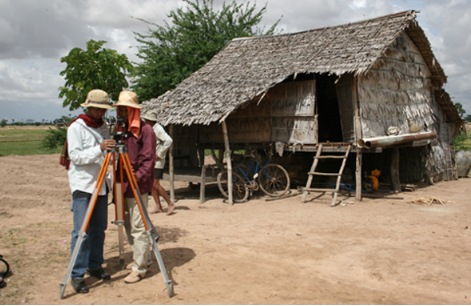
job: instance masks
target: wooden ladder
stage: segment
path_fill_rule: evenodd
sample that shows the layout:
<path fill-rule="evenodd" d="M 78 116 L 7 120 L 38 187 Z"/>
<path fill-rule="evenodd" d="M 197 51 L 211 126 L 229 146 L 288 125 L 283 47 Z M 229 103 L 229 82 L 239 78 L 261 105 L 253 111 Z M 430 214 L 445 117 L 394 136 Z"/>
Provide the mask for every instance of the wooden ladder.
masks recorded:
<path fill-rule="evenodd" d="M 338 192 L 339 192 L 341 179 L 346 163 L 349 154 L 351 149 L 351 145 L 348 145 L 345 155 L 321 155 L 323 148 L 323 144 L 320 144 L 317 151 L 311 168 L 306 186 L 303 190 L 302 202 L 305 203 L 307 195 L 309 191 L 322 192 L 332 192 L 333 200 L 332 198 L 331 206 L 335 206 L 336 201 Z M 342 164 L 340 168 L 339 173 L 324 173 L 315 171 L 318 164 L 319 159 L 343 159 Z M 314 175 L 327 176 L 337 176 L 337 179 L 335 189 L 325 188 L 311 188 L 312 181 Z"/>

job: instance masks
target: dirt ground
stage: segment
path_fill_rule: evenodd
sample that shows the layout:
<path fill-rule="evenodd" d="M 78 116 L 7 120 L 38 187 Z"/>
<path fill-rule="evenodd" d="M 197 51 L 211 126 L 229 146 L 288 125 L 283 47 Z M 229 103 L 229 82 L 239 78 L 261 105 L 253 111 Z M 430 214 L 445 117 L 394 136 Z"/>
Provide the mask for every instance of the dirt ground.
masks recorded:
<path fill-rule="evenodd" d="M 177 203 L 176 214 L 169 216 L 162 214 L 150 216 L 161 237 L 159 245 L 167 270 L 174 283 L 175 295 L 170 298 L 155 260 L 145 279 L 136 284 L 125 284 L 123 278 L 129 273 L 118 268 L 118 227 L 111 223 L 114 219 L 114 205 L 109 206 L 109 223 L 105 245 L 105 268 L 111 275 L 111 281 L 102 281 L 88 276 L 85 281 L 90 287 L 89 294 L 76 294 L 68 283 L 64 299 L 59 299 L 59 283 L 63 280 L 70 258 L 70 232 L 72 228 L 72 214 L 69 210 L 70 193 L 65 169 L 58 164 L 59 155 L 0 157 L 0 252 L 11 265 L 12 273 L 6 278 L 7 286 L 0 290 L 0 304 L 471 304 L 471 220 L 470 179 L 439 183 L 410 192 L 404 192 L 391 199 L 365 199 L 355 202 L 354 198 L 340 197 L 341 205 L 330 207 L 330 194 L 302 204 L 300 195 L 273 201 L 256 194 L 249 202 L 231 206 L 224 202 L 216 185 L 207 186 L 207 202 L 199 204 L 199 189 L 191 190 L 186 183 L 178 183 L 176 191 Z M 410 203 L 422 197 L 435 197 L 442 200 L 444 204 L 427 205 Z M 125 242 L 126 263 L 131 261 L 131 249 Z"/>

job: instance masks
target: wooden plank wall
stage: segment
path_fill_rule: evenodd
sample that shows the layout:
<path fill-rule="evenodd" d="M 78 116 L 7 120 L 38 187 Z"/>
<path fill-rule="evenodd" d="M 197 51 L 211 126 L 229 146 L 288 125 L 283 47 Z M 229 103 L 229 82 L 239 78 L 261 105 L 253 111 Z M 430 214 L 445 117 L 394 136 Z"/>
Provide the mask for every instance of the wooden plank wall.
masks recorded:
<path fill-rule="evenodd" d="M 309 81 L 289 82 L 281 83 L 274 87 L 269 93 L 268 97 L 271 101 L 272 131 L 271 141 L 274 142 L 312 144 L 317 143 L 318 138 L 317 119 L 315 115 L 316 87 L 316 80 L 307 80 Z"/>
<path fill-rule="evenodd" d="M 308 80 L 310 81 L 288 82 L 278 84 L 268 92 L 258 105 L 259 97 L 244 104 L 226 119 L 229 138 L 230 143 L 262 143 L 277 142 L 292 143 L 301 142 L 305 144 L 317 143 L 317 121 L 314 115 L 315 97 L 315 80 Z M 213 124 L 200 126 L 200 136 L 199 143 L 204 144 L 208 144 L 215 143 L 222 144 L 223 140 L 221 126 L 217 123 L 211 123 Z"/>

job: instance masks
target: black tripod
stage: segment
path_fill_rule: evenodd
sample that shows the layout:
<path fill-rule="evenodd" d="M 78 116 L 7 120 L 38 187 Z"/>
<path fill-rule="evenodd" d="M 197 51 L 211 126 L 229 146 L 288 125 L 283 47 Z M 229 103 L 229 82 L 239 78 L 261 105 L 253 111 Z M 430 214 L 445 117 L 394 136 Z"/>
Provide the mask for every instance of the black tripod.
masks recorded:
<path fill-rule="evenodd" d="M 87 230 L 91 216 L 95 206 L 99 192 L 104 181 L 109 163 L 113 160 L 114 193 L 116 209 L 116 219 L 115 224 L 118 225 L 120 266 L 124 269 L 123 250 L 123 232 L 122 227 L 124 224 L 124 197 L 122 188 L 123 178 L 122 174 L 120 183 L 116 181 L 116 166 L 118 165 L 120 170 L 124 168 L 128 178 L 146 230 L 166 286 L 169 297 L 173 297 L 173 286 L 172 281 L 168 276 L 164 263 L 157 245 L 159 236 L 148 215 L 146 207 L 142 204 L 142 200 L 136 180 L 129 159 L 126 146 L 120 139 L 112 150 L 106 153 L 105 158 L 100 171 L 98 179 L 93 192 L 79 232 L 77 241 L 66 272 L 63 282 L 60 283 L 60 298 L 62 299 L 79 251 Z M 115 136 L 123 133 L 114 133 Z"/>

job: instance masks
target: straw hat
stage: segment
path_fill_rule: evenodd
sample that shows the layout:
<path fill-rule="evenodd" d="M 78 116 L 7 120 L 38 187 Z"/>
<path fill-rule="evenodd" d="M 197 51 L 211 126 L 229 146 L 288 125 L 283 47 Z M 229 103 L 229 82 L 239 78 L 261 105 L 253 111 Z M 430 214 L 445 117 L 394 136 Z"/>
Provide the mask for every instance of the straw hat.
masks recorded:
<path fill-rule="evenodd" d="M 155 112 L 147 112 L 143 115 L 141 115 L 141 118 L 147 120 L 155 122 L 157 122 L 157 113 Z"/>
<path fill-rule="evenodd" d="M 113 105 L 114 107 L 123 106 L 127 106 L 129 107 L 141 109 L 143 107 L 139 106 L 137 94 L 131 91 L 121 91 L 117 103 Z"/>
<path fill-rule="evenodd" d="M 109 102 L 109 98 L 108 94 L 104 91 L 99 89 L 94 89 L 90 91 L 89 91 L 85 102 L 81 104 L 81 107 L 85 108 L 89 107 L 93 107 L 111 110 L 113 109 Z"/>

